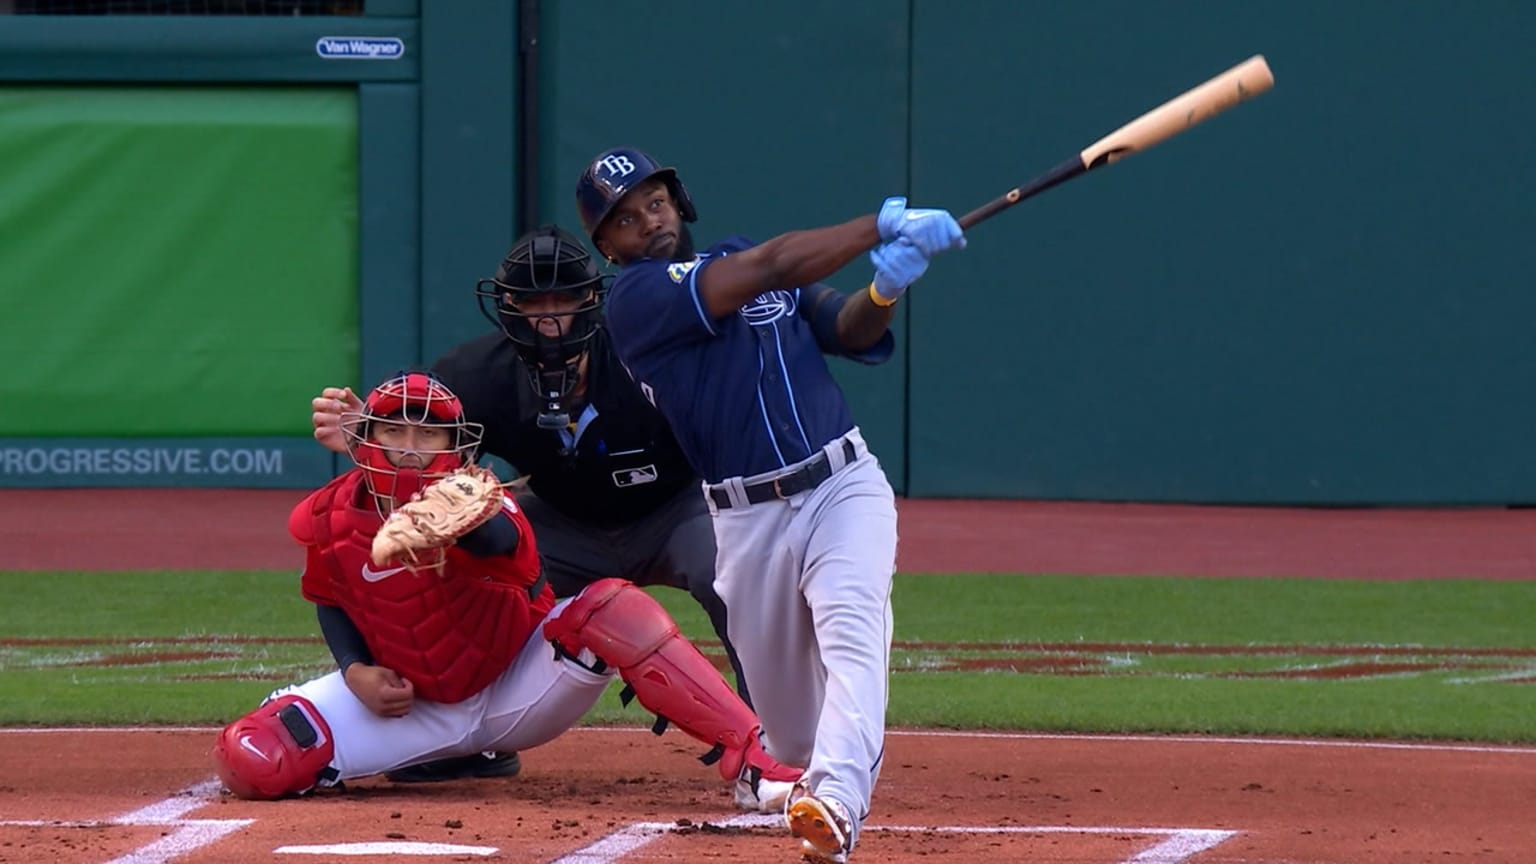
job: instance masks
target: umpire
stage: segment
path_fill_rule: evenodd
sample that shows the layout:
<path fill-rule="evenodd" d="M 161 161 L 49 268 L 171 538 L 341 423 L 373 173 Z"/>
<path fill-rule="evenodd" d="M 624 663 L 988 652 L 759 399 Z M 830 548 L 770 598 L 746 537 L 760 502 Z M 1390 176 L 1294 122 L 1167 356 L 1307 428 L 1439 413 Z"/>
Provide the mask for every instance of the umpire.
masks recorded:
<path fill-rule="evenodd" d="M 484 425 L 483 451 L 508 462 L 527 483 L 517 499 L 531 523 L 549 582 L 558 597 L 570 597 L 595 580 L 617 576 L 643 586 L 664 585 L 686 589 L 703 606 L 735 672 L 738 692 L 751 705 L 745 678 L 727 634 L 725 606 L 714 591 L 716 545 L 699 475 L 692 469 L 666 422 L 617 359 L 601 320 L 606 283 L 581 240 L 555 225 L 546 225 L 519 237 L 493 276 L 475 287 L 481 310 L 499 329 L 451 348 L 431 369 L 460 397 L 467 419 Z M 508 776 L 518 771 L 516 754 L 490 754 L 417 766 L 389 775 L 399 782 L 471 776 Z M 325 388 L 313 402 L 314 436 L 331 450 L 344 451 L 339 412 L 359 408 L 359 398 L 348 388 Z"/>

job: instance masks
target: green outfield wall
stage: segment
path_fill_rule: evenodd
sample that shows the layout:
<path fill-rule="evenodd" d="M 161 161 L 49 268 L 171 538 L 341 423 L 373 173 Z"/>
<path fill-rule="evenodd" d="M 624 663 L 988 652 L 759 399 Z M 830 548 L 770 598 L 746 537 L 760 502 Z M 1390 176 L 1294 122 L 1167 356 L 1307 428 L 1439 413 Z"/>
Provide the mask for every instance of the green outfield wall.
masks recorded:
<path fill-rule="evenodd" d="M 839 370 L 877 452 L 910 496 L 1331 504 L 1475 504 L 1536 502 L 1536 461 L 1527 457 L 1536 420 L 1536 356 L 1529 336 L 1536 313 L 1536 156 L 1517 140 L 1533 128 L 1529 87 L 1536 78 L 1536 5 L 1526 3 L 1256 2 L 1215 4 L 1110 0 L 1070 3 L 1005 0 L 758 4 L 723 14 L 716 3 L 677 3 L 663 16 L 636 2 L 561 4 L 546 46 L 554 115 L 544 128 L 546 204 L 564 221 L 575 217 L 567 190 L 586 155 L 617 142 L 649 148 L 680 169 L 698 207 L 705 241 L 737 230 L 761 236 L 871 212 L 886 194 L 908 193 L 914 201 L 966 211 L 1059 163 L 1134 116 L 1258 52 L 1267 55 L 1278 80 L 1273 92 L 1138 156 L 1044 194 L 972 231 L 967 251 L 938 260 L 905 302 L 896 368 Z M 617 20 L 626 38 L 602 41 L 603 62 L 595 62 L 589 41 Z M 855 264 L 835 284 L 856 288 L 870 271 Z M 658 62 L 658 45 L 677 45 L 679 62 Z"/>
<path fill-rule="evenodd" d="M 1536 79 L 1536 5 L 1512 2 L 968 3 L 960 7 L 921 0 L 914 5 L 912 194 L 921 200 L 975 202 L 997 193 L 999 178 L 1029 176 L 1162 100 L 1256 52 L 1267 55 L 1277 79 L 1273 92 L 1134 158 L 1050 192 L 977 231 L 966 254 L 938 263 L 913 299 L 909 489 L 913 494 L 1278 503 L 1479 503 L 1536 501 L 1536 462 L 1527 457 L 1536 417 L 1536 358 L 1529 332 L 1536 317 L 1536 155 L 1512 141 L 1535 129 L 1528 84 Z"/>
<path fill-rule="evenodd" d="M 679 169 L 701 216 L 694 230 L 701 246 L 737 233 L 762 241 L 783 231 L 840 221 L 877 209 L 886 194 L 900 194 L 909 184 L 910 32 L 904 5 L 878 0 L 745 4 L 721 18 L 718 6 L 700 2 L 678 3 L 674 15 L 648 14 L 646 3 L 626 1 L 612 4 L 556 3 L 544 18 L 541 204 L 550 217 L 579 231 L 573 185 L 590 157 L 607 146 L 638 146 Z M 863 431 L 897 488 L 904 487 L 907 465 L 907 387 L 911 321 L 903 309 L 896 318 L 897 350 L 892 360 L 879 368 L 833 362 Z M 848 292 L 866 286 L 872 273 L 862 261 L 827 281 Z M 614 21 L 624 21 L 625 38 L 606 48 L 597 63 L 589 41 Z M 656 46 L 676 45 L 687 62 L 658 62 Z"/>
<path fill-rule="evenodd" d="M 968 250 L 939 259 L 901 307 L 896 358 L 881 368 L 835 365 L 862 426 L 899 490 L 914 496 L 1349 505 L 1528 504 L 1536 500 L 1536 467 L 1527 458 L 1536 366 L 1526 333 L 1536 316 L 1536 159 L 1518 141 L 1529 128 L 1536 6 L 1522 3 L 1246 3 L 810 0 L 728 6 L 701 0 L 512 3 L 381 0 L 354 18 L 245 19 L 0 17 L 0 156 L 25 170 L 0 175 L 0 274 L 6 361 L 25 374 L 0 387 L 0 485 L 182 484 L 306 486 L 337 467 L 306 438 L 305 401 L 323 382 L 368 382 L 485 330 L 471 292 L 532 220 L 577 226 L 570 190 L 586 159 L 607 145 L 637 145 L 678 166 L 701 214 L 701 241 L 741 232 L 759 239 L 872 211 L 887 194 L 964 211 L 1050 167 L 1146 109 L 1257 52 L 1267 55 L 1278 79 L 1275 91 L 1135 157 L 1052 190 L 972 231 Z M 50 144 L 48 123 L 91 125 L 94 148 Z M 854 291 L 870 277 L 862 260 L 828 281 Z M 70 403 L 66 412 L 38 410 L 46 394 Z"/>
<path fill-rule="evenodd" d="M 7 177 L 0 207 L 7 284 L 18 288 L 8 304 L 0 362 L 10 373 L 0 383 L 0 401 L 22 405 L 38 394 L 49 410 L 6 411 L 0 418 L 0 436 L 243 436 L 304 433 L 308 417 L 294 398 L 318 380 L 350 378 L 357 366 L 357 134 L 355 93 L 345 88 L 11 86 L 0 89 L 0 163 L 27 167 Z"/>

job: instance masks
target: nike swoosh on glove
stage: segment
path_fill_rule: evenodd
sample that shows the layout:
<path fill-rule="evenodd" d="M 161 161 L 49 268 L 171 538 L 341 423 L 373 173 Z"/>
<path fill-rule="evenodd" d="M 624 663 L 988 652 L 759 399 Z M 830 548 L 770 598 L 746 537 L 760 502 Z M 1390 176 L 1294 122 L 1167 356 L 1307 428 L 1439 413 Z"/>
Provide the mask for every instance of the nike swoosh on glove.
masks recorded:
<path fill-rule="evenodd" d="M 893 302 L 903 295 L 908 287 L 924 274 L 929 264 L 928 256 L 906 238 L 900 238 L 895 241 L 884 244 L 871 251 L 870 257 L 875 266 L 874 289 L 882 298 Z"/>
<path fill-rule="evenodd" d="M 928 257 L 943 251 L 966 248 L 966 241 L 963 230 L 955 219 L 948 211 L 937 209 L 906 209 L 903 215 L 898 233 L 900 238 L 909 240 Z"/>

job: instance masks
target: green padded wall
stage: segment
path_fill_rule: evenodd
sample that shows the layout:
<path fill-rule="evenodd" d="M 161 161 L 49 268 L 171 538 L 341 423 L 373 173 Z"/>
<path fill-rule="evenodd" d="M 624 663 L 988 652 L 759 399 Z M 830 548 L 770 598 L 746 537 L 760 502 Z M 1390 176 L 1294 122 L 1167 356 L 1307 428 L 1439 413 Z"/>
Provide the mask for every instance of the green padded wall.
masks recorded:
<path fill-rule="evenodd" d="M 694 0 L 667 3 L 663 15 L 652 2 L 625 0 L 603 4 L 545 3 L 541 43 L 543 62 L 540 187 L 544 216 L 580 232 L 573 196 L 576 179 L 591 156 L 612 145 L 637 146 L 677 167 L 702 217 L 693 230 L 700 246 L 740 233 L 761 241 L 784 231 L 833 223 L 876 210 L 886 195 L 903 193 L 907 180 L 907 16 L 904 6 L 876 0 L 830 3 L 802 0 L 737 6 Z M 905 318 L 898 320 L 898 354 L 885 366 L 866 368 L 838 359 L 831 363 L 876 454 L 899 489 L 904 479 L 903 372 L 906 354 Z M 871 276 L 866 262 L 848 268 L 829 283 L 845 291 L 861 288 Z"/>
<path fill-rule="evenodd" d="M 421 362 L 428 363 L 456 343 L 494 327 L 478 312 L 474 290 L 479 278 L 491 276 L 515 238 L 517 158 L 514 148 L 517 40 L 515 4 L 500 0 L 459 0 L 453 3 L 422 3 L 421 34 L 424 70 L 421 89 Z"/>
<path fill-rule="evenodd" d="M 1132 159 L 1074 181 L 975 229 L 966 252 L 940 259 L 902 307 L 897 358 L 882 368 L 832 363 L 896 487 L 911 495 L 1314 504 L 1527 504 L 1536 502 L 1536 466 L 1528 457 L 1536 367 L 1525 330 L 1535 314 L 1536 158 L 1521 142 L 1529 127 L 1536 6 L 1499 0 L 1476 4 L 1256 0 L 1248 4 L 1033 0 L 792 2 L 735 6 L 699 1 L 541 4 L 539 164 L 516 153 L 518 19 L 510 3 L 386 0 L 367 19 L 218 22 L 15 21 L 0 34 L 0 160 L 23 169 L 0 174 L 0 351 L 18 375 L 0 390 L 0 485 L 64 469 L 30 466 L 54 445 L 75 465 L 117 460 L 111 438 L 157 446 L 183 439 L 201 464 L 228 441 L 307 448 L 304 416 L 290 394 L 432 358 L 449 344 L 485 330 L 470 292 L 510 243 L 524 171 L 536 171 L 542 218 L 577 227 L 570 189 L 588 157 L 613 143 L 640 145 L 679 167 L 701 210 L 700 241 L 738 232 L 761 238 L 871 212 L 888 193 L 963 212 L 1047 168 L 1144 110 L 1258 51 L 1267 54 L 1279 78 L 1275 91 Z M 315 35 L 336 28 L 405 40 L 398 61 L 338 63 L 313 56 Z M 284 484 L 314 477 L 298 449 L 282 451 Z M 146 479 L 195 483 L 189 455 Z M 861 288 L 869 269 L 860 261 L 831 281 L 844 291 Z M 211 82 L 309 82 L 291 89 Z M 46 392 L 66 409 L 28 410 Z M 106 476 L 72 468 L 70 483 Z"/>
<path fill-rule="evenodd" d="M 350 380 L 357 366 L 357 147 L 355 92 L 352 88 L 0 86 L 0 92 L 0 243 L 0 362 L 10 372 L 0 386 L 0 437 L 149 437 L 306 435 L 309 421 L 301 399 L 320 380 Z"/>
<path fill-rule="evenodd" d="M 1132 158 L 1045 193 L 973 230 L 965 253 L 937 262 L 912 299 L 909 493 L 916 495 L 1213 502 L 1458 504 L 1536 501 L 1536 461 L 1529 457 L 1536 414 L 1536 359 L 1530 334 L 1536 315 L 1536 157 L 1523 141 L 1536 127 L 1529 88 L 1536 77 L 1536 5 L 1519 3 L 1277 2 L 1211 3 L 978 1 L 962 4 L 914 0 L 912 189 L 917 198 L 967 210 L 1052 166 L 1139 113 L 1257 52 L 1266 54 L 1278 80 L 1272 92 Z"/>

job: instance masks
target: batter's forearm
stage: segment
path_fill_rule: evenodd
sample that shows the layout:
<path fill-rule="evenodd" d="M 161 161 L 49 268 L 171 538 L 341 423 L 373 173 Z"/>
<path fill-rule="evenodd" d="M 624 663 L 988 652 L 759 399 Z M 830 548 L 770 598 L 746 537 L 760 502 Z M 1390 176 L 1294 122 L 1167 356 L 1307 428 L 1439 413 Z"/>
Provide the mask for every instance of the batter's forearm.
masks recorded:
<path fill-rule="evenodd" d="M 868 289 L 857 292 L 847 298 L 837 317 L 837 335 L 842 346 L 849 352 L 861 352 L 875 345 L 887 331 L 895 313 L 895 305 L 877 305 L 870 296 Z"/>
<path fill-rule="evenodd" d="M 771 289 L 783 289 L 805 285 L 825 279 L 878 244 L 880 240 L 874 216 L 864 216 L 836 226 L 787 233 L 771 239 L 761 246 L 771 261 L 773 284 L 766 286 Z"/>
<path fill-rule="evenodd" d="M 874 216 L 864 216 L 839 225 L 782 234 L 749 249 L 714 261 L 700 273 L 699 294 L 710 315 L 717 319 L 736 310 L 758 295 L 771 290 L 785 290 L 814 283 L 829 276 L 875 246 L 880 240 Z"/>

